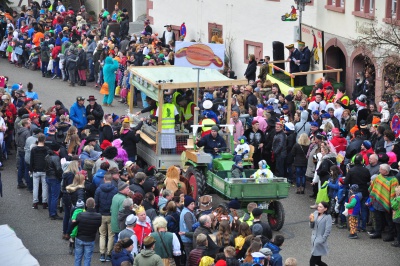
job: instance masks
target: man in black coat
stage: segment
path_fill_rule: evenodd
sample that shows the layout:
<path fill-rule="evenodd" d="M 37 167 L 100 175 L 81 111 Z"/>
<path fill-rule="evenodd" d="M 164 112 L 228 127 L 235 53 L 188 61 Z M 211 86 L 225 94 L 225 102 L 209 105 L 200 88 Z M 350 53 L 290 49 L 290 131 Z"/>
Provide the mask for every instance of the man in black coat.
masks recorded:
<path fill-rule="evenodd" d="M 272 241 L 272 231 L 268 223 L 263 222 L 261 221 L 261 217 L 263 212 L 261 209 L 257 208 L 254 208 L 252 212 L 254 218 L 252 227 L 256 224 L 260 224 L 262 227 L 263 228 L 262 235 L 268 238 L 268 243 L 271 239 Z"/>
<path fill-rule="evenodd" d="M 294 44 L 290 44 L 290 45 L 285 46 L 289 51 L 289 56 L 286 61 L 290 62 L 290 73 L 296 73 L 300 71 L 299 68 L 299 63 L 296 61 L 300 59 L 300 52 L 296 47 L 295 49 Z M 299 86 L 300 76 L 296 76 L 294 82 L 294 87 Z"/>
<path fill-rule="evenodd" d="M 359 192 L 363 193 L 362 194 L 361 205 L 361 226 L 360 230 L 365 231 L 366 229 L 366 225 L 367 219 L 368 209 L 365 203 L 369 196 L 368 187 L 369 189 L 369 184 L 371 180 L 371 176 L 369 170 L 363 166 L 364 160 L 362 154 L 357 154 L 353 160 L 354 165 L 348 172 L 344 181 L 345 186 L 350 186 L 356 183 L 359 187 Z"/>
<path fill-rule="evenodd" d="M 102 221 L 102 215 L 95 212 L 95 200 L 92 198 L 88 198 L 86 201 L 86 212 L 82 212 L 78 214 L 76 220 L 72 221 L 72 228 L 78 225 L 78 230 L 77 235 L 75 239 L 75 265 L 81 265 L 82 256 L 84 259 L 84 265 L 90 265 L 95 243 L 95 238 Z"/>
<path fill-rule="evenodd" d="M 248 111 L 249 107 L 252 106 L 257 106 L 258 101 L 256 96 L 253 93 L 253 88 L 250 86 L 246 86 L 245 91 L 245 93 L 247 96 L 245 103 L 245 110 Z"/>
<path fill-rule="evenodd" d="M 346 149 L 346 153 L 345 157 L 348 159 L 350 159 L 355 155 L 361 151 L 361 145 L 363 142 L 364 141 L 361 136 L 361 132 L 360 131 L 356 131 L 354 134 L 354 136 L 355 138 L 351 140 L 351 141 L 347 147 Z"/>
<path fill-rule="evenodd" d="M 121 40 L 125 39 L 129 32 L 129 20 L 127 16 L 123 13 L 120 16 L 120 17 L 122 20 L 120 23 L 120 38 Z"/>
<path fill-rule="evenodd" d="M 97 103 L 95 97 L 92 95 L 88 97 L 89 105 L 86 106 L 86 112 L 87 116 L 89 115 L 93 115 L 95 119 L 95 121 L 94 126 L 98 129 L 103 118 L 104 114 L 104 112 L 101 105 Z"/>
<path fill-rule="evenodd" d="M 310 67 L 310 62 L 311 52 L 307 46 L 305 46 L 305 42 L 299 41 L 298 42 L 298 46 L 300 53 L 300 59 L 295 62 L 299 64 L 299 68 L 300 72 L 305 72 L 309 71 Z M 307 85 L 307 75 L 301 75 L 299 81 L 299 86 L 303 86 Z"/>

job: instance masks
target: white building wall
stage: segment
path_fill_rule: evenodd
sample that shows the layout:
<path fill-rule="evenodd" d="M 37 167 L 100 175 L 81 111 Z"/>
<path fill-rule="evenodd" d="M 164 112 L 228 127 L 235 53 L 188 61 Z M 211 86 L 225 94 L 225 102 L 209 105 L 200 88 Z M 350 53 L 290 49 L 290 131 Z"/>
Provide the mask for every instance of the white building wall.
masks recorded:
<path fill-rule="evenodd" d="M 158 32 L 160 35 L 165 29 L 163 26 L 167 24 L 180 25 L 185 22 L 187 29 L 187 34 L 186 41 L 193 39 L 203 42 L 208 42 L 208 23 L 215 23 L 223 25 L 223 32 L 224 42 L 229 35 L 234 38 L 234 50 L 233 69 L 238 77 L 242 79 L 245 70 L 247 66 L 244 62 L 244 40 L 263 43 L 263 56 L 270 55 L 272 60 L 272 41 L 279 41 L 285 44 L 294 43 L 294 26 L 298 26 L 298 21 L 294 22 L 285 22 L 281 21 L 281 16 L 286 13 L 290 12 L 293 1 L 283 1 L 279 2 L 262 0 L 253 0 L 249 1 L 237 0 L 168 0 L 153 0 L 153 9 L 149 11 L 149 15 L 154 18 L 153 32 Z M 310 24 L 315 24 L 316 6 L 307 6 L 305 12 L 303 12 L 303 23 Z"/>

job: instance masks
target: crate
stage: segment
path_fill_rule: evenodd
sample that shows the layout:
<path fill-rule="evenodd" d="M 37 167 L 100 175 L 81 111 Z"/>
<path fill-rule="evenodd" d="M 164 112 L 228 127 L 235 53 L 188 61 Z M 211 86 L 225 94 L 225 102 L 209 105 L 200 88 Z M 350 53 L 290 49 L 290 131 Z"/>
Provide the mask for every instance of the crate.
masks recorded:
<path fill-rule="evenodd" d="M 231 178 L 231 171 L 219 171 L 215 173 L 208 171 L 207 174 L 207 184 L 225 196 L 230 199 L 237 198 L 243 201 L 262 201 L 276 199 L 280 199 L 288 197 L 290 184 L 287 182 L 286 178 L 282 178 L 278 177 L 271 179 L 271 182 L 265 183 L 261 182 L 257 184 L 253 178 Z M 249 177 L 256 170 L 249 169 L 244 172 L 245 177 Z"/>
<path fill-rule="evenodd" d="M 212 162 L 212 157 L 210 154 L 202 152 L 197 152 L 193 150 L 187 150 L 186 153 L 186 158 L 198 164 L 203 163 L 207 164 Z"/>

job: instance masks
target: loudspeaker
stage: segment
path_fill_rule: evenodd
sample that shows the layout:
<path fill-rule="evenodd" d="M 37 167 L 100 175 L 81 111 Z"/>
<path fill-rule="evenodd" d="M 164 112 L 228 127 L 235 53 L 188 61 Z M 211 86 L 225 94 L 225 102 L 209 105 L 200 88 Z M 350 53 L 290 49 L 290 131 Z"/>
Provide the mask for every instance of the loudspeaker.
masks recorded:
<path fill-rule="evenodd" d="M 280 60 L 284 60 L 284 45 L 283 43 L 278 41 L 274 41 L 272 44 L 273 50 L 273 61 Z M 274 64 L 282 69 L 285 69 L 285 64 L 283 63 Z M 275 74 L 277 71 L 278 70 L 275 70 Z"/>

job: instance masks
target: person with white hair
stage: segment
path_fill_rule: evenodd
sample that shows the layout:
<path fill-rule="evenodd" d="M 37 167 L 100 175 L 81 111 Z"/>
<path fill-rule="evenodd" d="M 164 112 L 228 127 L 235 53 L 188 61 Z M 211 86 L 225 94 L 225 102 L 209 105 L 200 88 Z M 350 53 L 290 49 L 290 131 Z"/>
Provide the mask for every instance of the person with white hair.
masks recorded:
<path fill-rule="evenodd" d="M 180 265 L 181 247 L 178 237 L 173 233 L 167 231 L 167 221 L 164 217 L 158 216 L 153 220 L 153 224 L 154 232 L 150 234 L 156 241 L 154 249 L 155 253 L 161 257 L 163 261 L 174 259 L 176 265 Z M 168 265 L 165 262 L 164 265 Z"/>

